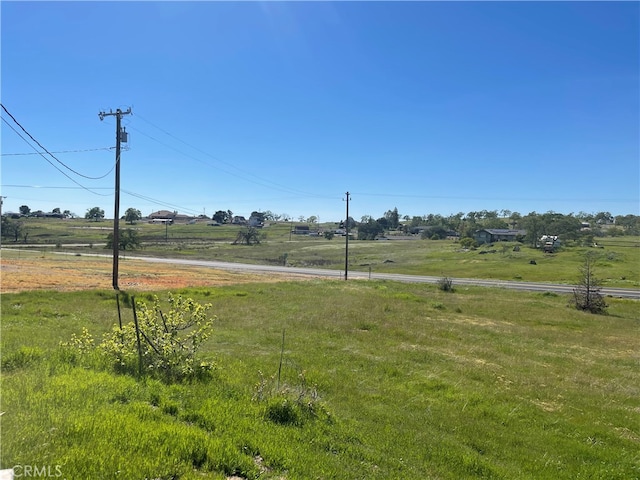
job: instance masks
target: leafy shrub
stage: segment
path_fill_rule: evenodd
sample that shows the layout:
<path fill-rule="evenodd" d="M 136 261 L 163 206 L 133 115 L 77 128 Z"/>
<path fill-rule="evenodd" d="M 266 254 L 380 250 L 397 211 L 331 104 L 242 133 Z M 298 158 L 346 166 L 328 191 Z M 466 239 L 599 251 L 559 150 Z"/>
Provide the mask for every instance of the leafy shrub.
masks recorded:
<path fill-rule="evenodd" d="M 454 292 L 453 281 L 450 277 L 444 277 L 440 278 L 437 283 L 439 289 L 446 292 Z"/>
<path fill-rule="evenodd" d="M 460 240 L 460 245 L 464 248 L 473 249 L 477 247 L 477 243 L 473 238 L 469 237 L 465 237 Z"/>
<path fill-rule="evenodd" d="M 120 371 L 132 373 L 139 369 L 146 373 L 166 380 L 203 379 L 211 374 L 213 367 L 210 363 L 196 361 L 196 354 L 199 348 L 211 335 L 212 325 L 216 317 L 208 317 L 207 312 L 211 304 L 202 305 L 189 298 L 169 294 L 168 302 L 170 307 L 166 314 L 162 312 L 158 296 L 153 296 L 153 303 L 150 307 L 144 302 L 137 303 L 136 315 L 138 322 L 138 329 L 133 321 L 121 327 L 114 326 L 113 330 L 105 335 L 97 349 Z M 80 336 L 73 334 L 70 341 L 60 344 L 69 352 L 83 354 L 95 351 L 94 339 L 85 327 Z"/>

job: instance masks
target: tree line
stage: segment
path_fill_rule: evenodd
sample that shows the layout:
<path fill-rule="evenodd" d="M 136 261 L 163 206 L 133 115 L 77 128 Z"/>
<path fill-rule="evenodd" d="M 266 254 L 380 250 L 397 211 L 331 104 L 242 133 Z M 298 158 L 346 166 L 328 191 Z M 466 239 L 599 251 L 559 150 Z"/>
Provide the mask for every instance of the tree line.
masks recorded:
<path fill-rule="evenodd" d="M 421 216 L 401 216 L 396 208 L 387 212 L 381 217 L 376 219 L 368 215 L 363 216 L 357 226 L 359 239 L 372 239 L 387 231 L 400 230 L 406 234 L 421 234 L 424 238 L 443 239 L 453 234 L 461 238 L 472 238 L 476 231 L 484 229 L 507 229 L 524 231 L 523 240 L 534 245 L 543 234 L 562 236 L 566 240 L 575 240 L 603 235 L 640 235 L 640 216 L 631 214 L 614 216 L 609 212 L 566 214 L 551 211 L 543 213 L 531 212 L 525 215 L 507 210 L 488 210 L 461 212 L 446 216 L 438 214 L 429 214 Z"/>

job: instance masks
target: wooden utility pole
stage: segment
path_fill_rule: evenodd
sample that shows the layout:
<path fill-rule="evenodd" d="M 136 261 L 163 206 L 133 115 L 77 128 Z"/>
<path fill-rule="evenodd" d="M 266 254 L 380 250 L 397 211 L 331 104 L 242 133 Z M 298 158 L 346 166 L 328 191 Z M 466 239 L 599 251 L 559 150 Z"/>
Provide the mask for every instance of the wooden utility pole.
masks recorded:
<path fill-rule="evenodd" d="M 122 116 L 131 114 L 131 108 L 124 112 L 118 108 L 115 112 L 100 112 L 99 117 L 102 121 L 107 116 L 116 116 L 116 152 L 115 175 L 115 194 L 114 217 L 113 246 L 113 260 L 112 283 L 114 289 L 119 290 L 118 282 L 119 252 L 119 214 L 120 192 L 120 163 L 121 141 L 127 142 L 127 133 L 121 128 L 121 120 Z"/>
<path fill-rule="evenodd" d="M 346 233 L 345 254 L 345 267 L 344 280 L 347 281 L 348 277 L 348 256 L 349 234 L 349 204 L 350 196 L 349 192 L 346 192 L 346 212 L 345 229 Z"/>
<path fill-rule="evenodd" d="M 0 220 L 2 217 L 2 209 L 3 201 L 6 197 L 7 196 L 0 196 Z M 2 245 L 2 235 L 1 226 L 0 228 L 0 249 Z"/>

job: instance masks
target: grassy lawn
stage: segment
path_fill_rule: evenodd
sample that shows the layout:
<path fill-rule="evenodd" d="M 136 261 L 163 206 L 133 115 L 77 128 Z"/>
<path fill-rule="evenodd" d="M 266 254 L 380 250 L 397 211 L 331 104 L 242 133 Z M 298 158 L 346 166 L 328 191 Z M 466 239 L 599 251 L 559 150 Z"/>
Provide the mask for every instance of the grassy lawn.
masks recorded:
<path fill-rule="evenodd" d="M 66 293 L 44 291 L 2 295 L 2 469 L 17 465 L 59 465 L 63 478 L 188 479 L 204 478 L 339 479 L 426 479 L 494 478 L 509 479 L 640 479 L 640 375 L 639 371 L 640 315 L 636 301 L 609 298 L 608 316 L 594 316 L 567 307 L 568 297 L 469 287 L 446 293 L 432 286 L 387 282 L 304 281 L 191 288 L 180 293 L 213 306 L 214 334 L 203 347 L 202 358 L 217 364 L 212 379 L 183 383 L 167 383 L 151 378 L 119 374 L 94 356 L 73 355 L 58 345 L 86 327 L 97 341 L 118 322 L 114 293 L 100 290 Z M 132 319 L 131 309 L 122 306 L 125 323 Z M 141 291 L 138 300 L 149 302 L 153 294 Z M 276 388 L 281 357 L 280 389 Z"/>

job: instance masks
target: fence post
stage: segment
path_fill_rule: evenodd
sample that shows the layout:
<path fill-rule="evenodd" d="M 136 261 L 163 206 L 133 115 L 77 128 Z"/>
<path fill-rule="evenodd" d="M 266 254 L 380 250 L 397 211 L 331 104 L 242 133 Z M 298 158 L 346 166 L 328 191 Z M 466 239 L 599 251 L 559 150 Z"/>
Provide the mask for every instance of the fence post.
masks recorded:
<path fill-rule="evenodd" d="M 142 372 L 142 354 L 140 337 L 140 333 L 138 321 L 137 317 L 135 297 L 132 295 L 132 305 L 134 321 L 136 333 L 138 351 L 139 359 L 139 367 L 138 369 L 140 377 Z"/>
<path fill-rule="evenodd" d="M 122 330 L 122 326 L 121 309 L 119 299 L 119 293 L 116 293 L 116 299 L 118 315 L 119 325 L 120 330 Z"/>

